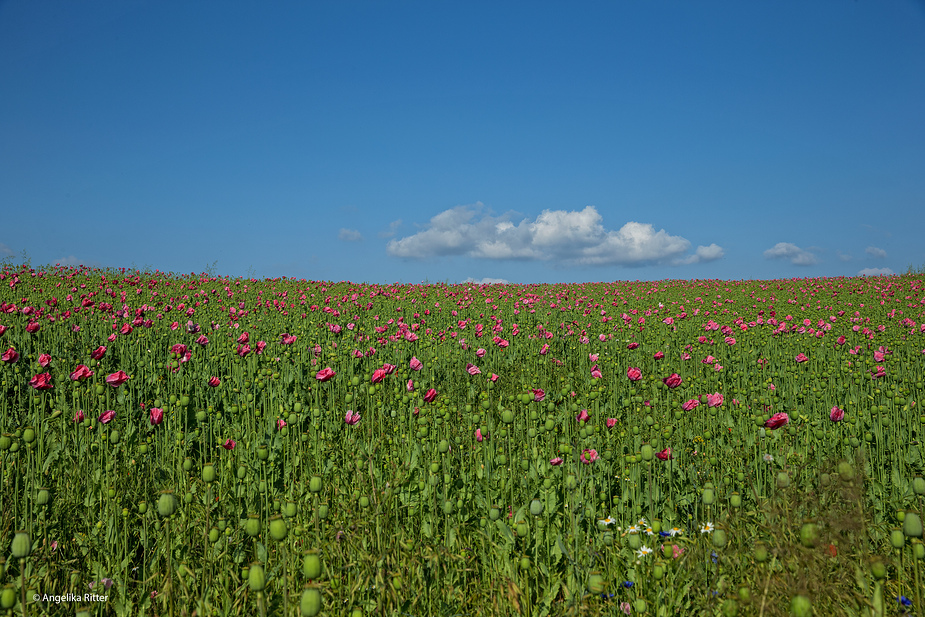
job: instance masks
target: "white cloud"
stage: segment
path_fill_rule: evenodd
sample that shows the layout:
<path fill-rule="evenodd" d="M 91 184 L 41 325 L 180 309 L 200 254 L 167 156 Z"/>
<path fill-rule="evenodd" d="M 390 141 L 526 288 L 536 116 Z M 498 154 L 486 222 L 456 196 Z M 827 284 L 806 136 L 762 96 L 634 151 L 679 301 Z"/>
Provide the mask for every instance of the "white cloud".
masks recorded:
<path fill-rule="evenodd" d="M 852 258 L 850 254 L 846 254 L 841 252 L 842 251 L 837 251 L 836 253 L 839 260 L 843 261 L 844 262 L 850 261 Z"/>
<path fill-rule="evenodd" d="M 54 263 L 66 266 L 72 266 L 85 265 L 77 258 L 73 255 L 57 259 Z"/>
<path fill-rule="evenodd" d="M 338 237 L 341 241 L 354 242 L 361 241 L 363 238 L 359 231 L 351 229 L 341 228 L 339 232 Z"/>
<path fill-rule="evenodd" d="M 397 219 L 397 220 L 390 222 L 388 230 L 379 232 L 378 236 L 382 238 L 391 238 L 396 234 L 398 229 L 402 223 L 402 219 Z"/>
<path fill-rule="evenodd" d="M 793 265 L 808 266 L 818 263 L 817 257 L 808 251 L 800 248 L 791 243 L 780 242 L 770 249 L 764 251 L 764 257 L 768 259 L 788 259 Z"/>
<path fill-rule="evenodd" d="M 0 243 L 0 256 L 11 256 L 13 255 L 13 251 L 6 245 L 2 243 Z"/>
<path fill-rule="evenodd" d="M 507 284 L 511 283 L 508 280 L 499 278 L 483 278 L 477 280 L 469 277 L 462 283 L 473 283 L 479 285 L 503 284 Z"/>
<path fill-rule="evenodd" d="M 865 249 L 865 253 L 876 258 L 886 258 L 887 254 L 885 250 L 877 247 L 869 246 Z"/>
<path fill-rule="evenodd" d="M 885 276 L 892 275 L 895 273 L 889 268 L 866 268 L 858 271 L 858 276 Z"/>
<path fill-rule="evenodd" d="M 722 248 L 714 244 L 707 247 L 699 247 L 694 255 L 684 258 L 682 254 L 689 250 L 690 242 L 683 237 L 670 235 L 664 229 L 656 231 L 651 224 L 629 221 L 618 230 L 607 230 L 602 223 L 602 218 L 594 206 L 588 206 L 581 211 L 545 210 L 534 220 L 525 217 L 515 224 L 509 215 L 495 217 L 485 212 L 481 202 L 470 206 L 459 206 L 439 213 L 418 233 L 388 242 L 387 253 L 392 256 L 418 259 L 456 255 L 487 259 L 551 260 L 563 265 L 633 265 L 658 262 L 678 264 L 712 260 L 722 256 Z"/>

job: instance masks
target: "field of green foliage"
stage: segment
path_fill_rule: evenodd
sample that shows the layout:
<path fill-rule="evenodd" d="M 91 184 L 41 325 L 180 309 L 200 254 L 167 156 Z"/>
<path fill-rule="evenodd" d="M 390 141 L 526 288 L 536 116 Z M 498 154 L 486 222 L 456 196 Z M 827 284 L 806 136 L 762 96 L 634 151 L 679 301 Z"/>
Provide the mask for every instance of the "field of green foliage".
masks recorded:
<path fill-rule="evenodd" d="M 532 285 L 382 285 L 279 279 L 255 280 L 117 270 L 7 265 L 0 278 L 0 615 L 351 615 L 465 616 L 488 615 L 925 615 L 925 546 L 922 541 L 925 346 L 925 278 L 913 276 L 755 281 L 712 280 Z"/>

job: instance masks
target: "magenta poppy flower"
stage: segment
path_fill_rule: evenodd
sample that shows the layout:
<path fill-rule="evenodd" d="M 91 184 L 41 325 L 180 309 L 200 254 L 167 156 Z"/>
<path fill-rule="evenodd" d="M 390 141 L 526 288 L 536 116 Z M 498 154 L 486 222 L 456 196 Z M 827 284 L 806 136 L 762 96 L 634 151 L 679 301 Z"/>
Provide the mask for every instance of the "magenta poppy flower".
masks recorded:
<path fill-rule="evenodd" d="M 534 389 L 532 390 L 534 397 L 534 402 L 541 402 L 545 399 L 545 394 L 544 390 L 540 389 Z"/>
<path fill-rule="evenodd" d="M 594 365 L 591 370 L 591 374 L 592 378 L 598 379 L 602 378 L 602 374 L 598 367 L 598 365 Z"/>
<path fill-rule="evenodd" d="M 426 393 L 424 397 L 424 401 L 430 403 L 428 402 L 432 402 L 435 399 L 437 395 L 437 391 L 433 388 L 430 388 Z"/>
<path fill-rule="evenodd" d="M 0 356 L 0 360 L 7 363 L 12 364 L 18 361 L 20 355 L 14 348 L 10 347 Z"/>
<path fill-rule="evenodd" d="M 218 386 L 221 382 L 219 378 L 218 378 L 214 376 L 210 377 L 208 381 L 208 385 L 213 388 Z"/>
<path fill-rule="evenodd" d="M 361 417 L 360 414 L 349 409 L 345 416 L 345 423 L 349 425 L 354 425 L 359 422 Z"/>
<path fill-rule="evenodd" d="M 786 413 L 780 412 L 775 414 L 765 422 L 764 427 L 771 429 L 777 429 L 783 427 L 789 423 L 789 417 Z"/>
<path fill-rule="evenodd" d="M 662 460 L 669 460 L 673 458 L 672 453 L 672 448 L 668 447 L 661 451 L 656 453 L 656 457 Z"/>
<path fill-rule="evenodd" d="M 406 391 L 409 392 L 413 392 L 415 389 L 414 383 L 412 379 L 408 379 L 406 386 Z"/>
<path fill-rule="evenodd" d="M 92 359 L 96 360 L 100 360 L 105 354 L 108 348 L 104 346 L 100 346 L 90 354 Z"/>
<path fill-rule="evenodd" d="M 325 382 L 331 380 L 336 374 L 334 370 L 328 367 L 317 372 L 315 377 L 317 381 Z"/>
<path fill-rule="evenodd" d="M 549 345 L 548 344 L 544 344 L 539 352 L 540 355 L 545 355 L 547 354 L 549 349 Z"/>
<path fill-rule="evenodd" d="M 277 424 L 277 429 L 280 430 L 286 426 L 288 424 L 282 418 L 278 418 L 277 421 L 276 426 Z"/>
<path fill-rule="evenodd" d="M 481 371 L 477 366 L 470 363 L 467 363 L 466 367 L 466 371 L 467 371 L 469 375 L 474 376 L 482 373 L 481 372 Z"/>
<path fill-rule="evenodd" d="M 732 337 L 727 336 L 724 340 L 724 342 L 728 345 L 732 346 L 736 344 L 736 339 Z"/>
<path fill-rule="evenodd" d="M 476 351 L 476 355 L 478 358 L 482 358 L 487 353 L 485 349 L 484 348 L 480 348 Z"/>
<path fill-rule="evenodd" d="M 176 344 L 171 347 L 170 351 L 177 356 L 181 356 L 185 354 L 188 349 L 186 345 L 182 344 Z"/>
<path fill-rule="evenodd" d="M 113 387 L 118 387 L 125 383 L 129 378 L 129 377 L 124 371 L 120 370 L 111 374 L 106 377 L 106 382 Z"/>
<path fill-rule="evenodd" d="M 73 381 L 77 381 L 85 379 L 91 377 L 94 373 L 86 365 L 80 364 L 70 375 L 70 379 Z"/>
<path fill-rule="evenodd" d="M 708 407 L 717 407 L 722 405 L 724 401 L 724 396 L 720 393 L 716 393 L 707 395 L 708 403 Z"/>
<path fill-rule="evenodd" d="M 120 329 L 120 334 L 126 335 L 130 334 L 133 330 L 132 326 L 128 324 L 124 324 Z"/>
<path fill-rule="evenodd" d="M 841 409 L 836 406 L 833 406 L 830 412 L 830 420 L 837 423 L 843 420 L 845 414 L 844 410 Z"/>
<path fill-rule="evenodd" d="M 382 381 L 386 375 L 386 371 L 380 368 L 381 369 L 376 369 L 373 373 L 371 377 L 371 383 L 376 384 Z"/>
<path fill-rule="evenodd" d="M 586 422 L 590 419 L 590 415 L 587 409 L 582 409 L 576 417 L 576 419 L 579 423 Z"/>
<path fill-rule="evenodd" d="M 195 342 L 203 347 L 209 344 L 209 339 L 204 335 L 200 335 L 196 340 Z"/>
<path fill-rule="evenodd" d="M 677 373 L 673 373 L 673 374 L 663 379 L 663 383 L 670 388 L 675 388 L 681 385 L 682 379 Z"/>
<path fill-rule="evenodd" d="M 237 338 L 237 342 L 240 344 L 247 344 L 249 341 L 249 333 L 245 331 Z"/>
<path fill-rule="evenodd" d="M 563 460 L 561 457 L 557 457 L 550 459 L 549 463 L 553 466 L 557 466 L 562 464 Z"/>
<path fill-rule="evenodd" d="M 412 357 L 409 363 L 410 368 L 415 371 L 419 371 L 423 368 L 423 364 L 420 360 L 415 357 Z"/>
<path fill-rule="evenodd" d="M 493 373 L 491 373 L 488 378 L 489 381 L 493 382 L 497 382 L 499 378 L 499 376 Z"/>
<path fill-rule="evenodd" d="M 256 343 L 256 352 L 258 355 L 262 354 L 265 349 L 267 345 L 267 343 L 266 342 L 261 340 Z"/>
<path fill-rule="evenodd" d="M 47 390 L 54 388 L 50 382 L 51 376 L 49 373 L 41 373 L 33 376 L 29 381 L 30 386 L 37 390 Z"/>
<path fill-rule="evenodd" d="M 51 358 L 52 357 L 48 354 L 41 354 L 39 357 L 38 361 L 39 365 L 43 367 L 47 367 L 50 362 Z"/>
<path fill-rule="evenodd" d="M 632 381 L 636 381 L 641 380 L 642 376 L 640 368 L 635 367 L 631 367 L 627 369 L 627 377 Z"/>
<path fill-rule="evenodd" d="M 608 429 L 610 429 L 614 427 L 617 423 L 617 419 L 615 418 L 608 418 L 606 421 L 606 425 Z"/>
<path fill-rule="evenodd" d="M 475 431 L 475 437 L 478 443 L 483 441 L 483 436 L 480 429 L 478 427 Z"/>
<path fill-rule="evenodd" d="M 657 351 L 653 356 L 653 358 L 657 360 L 660 359 L 664 358 L 664 353 L 661 351 Z"/>
<path fill-rule="evenodd" d="M 78 423 L 83 422 L 85 419 L 85 415 L 83 411 L 81 410 L 77 410 L 73 419 L 73 422 Z"/>
<path fill-rule="evenodd" d="M 32 321 L 28 323 L 26 327 L 26 331 L 31 334 L 38 332 L 42 326 L 37 322 Z"/>
<path fill-rule="evenodd" d="M 232 439 L 228 438 L 222 445 L 223 448 L 227 450 L 232 450 L 236 447 L 236 442 Z"/>
<path fill-rule="evenodd" d="M 694 399 L 691 399 L 682 404 L 682 409 L 685 411 L 691 411 L 695 408 L 700 404 L 698 400 Z"/>
<path fill-rule="evenodd" d="M 1 336 L 5 333 L 8 328 L 7 326 L 1 325 L 0 326 L 0 336 Z"/>
<path fill-rule="evenodd" d="M 800 353 L 795 357 L 795 361 L 799 363 L 805 362 L 809 359 L 805 354 L 801 353 Z"/>
<path fill-rule="evenodd" d="M 631 342 L 627 345 L 627 349 L 632 350 L 638 348 L 639 344 L 636 342 Z"/>
<path fill-rule="evenodd" d="M 251 351 L 251 347 L 247 344 L 239 345 L 236 351 L 237 355 L 243 358 Z"/>
<path fill-rule="evenodd" d="M 290 345 L 296 343 L 297 336 L 293 335 L 289 335 L 288 333 L 283 333 L 281 343 L 286 345 Z"/>
<path fill-rule="evenodd" d="M 149 411 L 149 421 L 150 425 L 155 426 L 162 424 L 163 419 L 163 410 L 160 408 L 152 407 Z"/>
<path fill-rule="evenodd" d="M 581 462 L 585 464 L 590 464 L 598 459 L 598 452 L 594 449 L 586 449 L 581 453 L 580 458 Z"/>
<path fill-rule="evenodd" d="M 115 418 L 116 412 L 112 410 L 107 410 L 98 417 L 98 421 L 103 424 L 107 424 Z"/>

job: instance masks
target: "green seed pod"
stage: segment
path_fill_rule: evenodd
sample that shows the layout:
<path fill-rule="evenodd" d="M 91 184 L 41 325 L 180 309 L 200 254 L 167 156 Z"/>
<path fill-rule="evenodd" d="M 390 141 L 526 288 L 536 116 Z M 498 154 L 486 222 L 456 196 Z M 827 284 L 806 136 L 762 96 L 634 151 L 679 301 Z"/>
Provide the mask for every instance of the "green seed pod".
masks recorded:
<path fill-rule="evenodd" d="M 0 450 L 5 451 L 9 450 L 13 444 L 11 436 L 8 434 L 3 434 L 0 438 Z"/>
<path fill-rule="evenodd" d="M 370 501 L 368 497 L 364 495 L 364 496 L 360 497 L 359 502 L 360 507 L 365 509 L 369 507 L 370 503 Z"/>
<path fill-rule="evenodd" d="M 215 481 L 216 477 L 216 472 L 215 468 L 212 463 L 206 463 L 203 467 L 201 472 L 202 480 L 207 483 L 211 483 Z"/>
<path fill-rule="evenodd" d="M 497 521 L 500 517 L 500 512 L 499 508 L 495 507 L 491 507 L 489 511 L 489 518 L 493 521 Z"/>
<path fill-rule="evenodd" d="M 236 475 L 239 480 L 243 480 L 246 476 L 246 467 L 242 465 L 241 465 L 237 468 L 236 473 Z"/>
<path fill-rule="evenodd" d="M 628 546 L 633 550 L 638 550 L 641 546 L 641 538 L 639 534 L 631 534 L 627 536 Z"/>
<path fill-rule="evenodd" d="M 887 571 L 886 566 L 879 558 L 871 563 L 871 572 L 876 580 L 881 580 L 886 577 Z"/>
<path fill-rule="evenodd" d="M 257 456 L 260 461 L 264 461 L 268 460 L 269 455 L 269 451 L 266 445 L 260 445 L 257 450 Z"/>
<path fill-rule="evenodd" d="M 137 508 L 138 506 L 138 512 L 143 515 L 147 512 L 148 506 L 149 505 L 145 502 L 139 502 Z"/>
<path fill-rule="evenodd" d="M 312 493 L 319 493 L 322 489 L 322 478 L 316 475 L 311 477 L 309 484 L 309 488 Z"/>
<path fill-rule="evenodd" d="M 790 483 L 790 479 L 788 474 L 784 471 L 780 471 L 777 475 L 776 480 L 778 487 L 783 489 L 789 487 Z"/>
<path fill-rule="evenodd" d="M 292 518 L 296 516 L 298 509 L 296 502 L 288 502 L 283 508 L 282 512 L 284 516 L 288 518 Z"/>
<path fill-rule="evenodd" d="M 751 593 L 749 588 L 745 586 L 738 587 L 738 596 L 741 601 L 747 603 L 751 601 Z"/>
<path fill-rule="evenodd" d="M 810 599 L 802 595 L 795 595 L 791 601 L 791 614 L 795 617 L 810 617 L 812 614 L 812 605 Z"/>
<path fill-rule="evenodd" d="M 523 521 L 517 523 L 515 528 L 517 536 L 522 538 L 527 536 L 529 532 L 529 527 L 527 523 Z"/>
<path fill-rule="evenodd" d="M 531 565 L 530 557 L 522 556 L 519 561 L 519 567 L 521 570 L 528 571 Z"/>
<path fill-rule="evenodd" d="M 541 515 L 544 509 L 543 502 L 538 499 L 533 499 L 530 504 L 529 508 L 531 515 L 536 516 Z"/>
<path fill-rule="evenodd" d="M 42 487 L 44 488 L 39 488 L 36 497 L 36 504 L 40 506 L 47 506 L 50 501 L 50 493 L 49 489 Z"/>
<path fill-rule="evenodd" d="M 646 461 L 651 461 L 654 457 L 654 451 L 653 447 L 649 444 L 644 444 L 641 449 L 642 459 Z"/>
<path fill-rule="evenodd" d="M 11 609 L 16 605 L 17 596 L 15 588 L 11 585 L 7 585 L 0 594 L 0 608 L 7 610 Z"/>
<path fill-rule="evenodd" d="M 604 578 L 600 572 L 592 572 L 589 576 L 587 586 L 588 591 L 593 594 L 599 594 L 603 592 L 604 588 Z"/>
<path fill-rule="evenodd" d="M 802 525 L 800 532 L 800 540 L 802 545 L 808 548 L 814 548 L 818 543 L 819 530 L 818 525 L 812 522 L 807 522 Z"/>
<path fill-rule="evenodd" d="M 842 481 L 848 482 L 855 478 L 855 471 L 852 465 L 846 461 L 841 461 L 837 467 L 838 473 Z"/>
<path fill-rule="evenodd" d="M 730 599 L 725 600 L 721 608 L 721 610 L 723 617 L 736 617 L 738 614 L 738 604 L 735 599 L 730 598 Z"/>
<path fill-rule="evenodd" d="M 302 594 L 300 604 L 301 614 L 306 617 L 313 617 L 319 614 L 321 610 L 322 598 L 320 590 L 316 588 L 306 588 Z"/>
<path fill-rule="evenodd" d="M 741 495 L 737 492 L 733 492 L 730 497 L 730 503 L 731 507 L 736 508 L 740 508 L 742 504 L 742 500 Z"/>
<path fill-rule="evenodd" d="M 284 519 L 278 515 L 275 515 L 270 518 L 269 525 L 270 536 L 277 541 L 281 541 L 287 538 L 288 532 L 288 527 Z"/>
<path fill-rule="evenodd" d="M 713 488 L 707 488 L 703 490 L 702 497 L 702 503 L 708 506 L 713 504 L 715 500 L 715 496 Z"/>
<path fill-rule="evenodd" d="M 34 428 L 28 427 L 23 430 L 22 438 L 25 443 L 31 443 L 35 440 L 36 436 Z"/>
<path fill-rule="evenodd" d="M 443 513 L 446 515 L 451 515 L 454 510 L 454 503 L 450 500 L 446 500 L 442 507 Z"/>
<path fill-rule="evenodd" d="M 505 409 L 501 414 L 501 419 L 503 423 L 508 424 L 512 424 L 514 420 L 514 415 L 512 411 Z"/>
<path fill-rule="evenodd" d="M 912 484 L 913 490 L 915 494 L 921 496 L 925 495 L 925 479 L 921 476 L 917 476 L 913 478 Z"/>
<path fill-rule="evenodd" d="M 444 439 L 439 442 L 438 446 L 438 450 L 440 453 L 444 453 L 448 452 L 449 448 L 449 442 L 445 439 Z"/>
<path fill-rule="evenodd" d="M 901 529 L 895 528 L 890 531 L 890 543 L 893 548 L 898 549 L 902 549 L 905 543 L 905 537 Z"/>
<path fill-rule="evenodd" d="M 245 532 L 251 537 L 255 537 L 259 535 L 261 526 L 259 516 L 255 514 L 250 514 L 246 520 L 244 524 Z"/>
<path fill-rule="evenodd" d="M 191 458 L 186 457 L 182 464 L 182 467 L 185 472 L 190 472 L 192 468 L 192 462 Z"/>
<path fill-rule="evenodd" d="M 209 537 L 209 542 L 214 544 L 218 540 L 220 536 L 220 532 L 217 528 L 213 527 L 209 532 L 208 539 Z"/>
<path fill-rule="evenodd" d="M 918 513 L 911 511 L 907 511 L 903 523 L 903 533 L 908 537 L 921 538 L 923 534 L 923 528 L 921 519 Z"/>
<path fill-rule="evenodd" d="M 766 544 L 762 542 L 757 542 L 754 549 L 754 556 L 757 563 L 763 563 L 767 561 L 769 555 L 768 548 Z"/>
<path fill-rule="evenodd" d="M 913 555 L 916 559 L 921 560 L 925 559 L 925 545 L 917 538 L 912 540 Z"/>
<path fill-rule="evenodd" d="M 727 536 L 725 530 L 717 528 L 714 531 L 712 535 L 712 540 L 714 547 L 722 548 L 726 545 L 727 541 Z"/>
<path fill-rule="evenodd" d="M 665 571 L 664 567 L 661 563 L 653 565 L 652 575 L 655 580 L 660 580 L 664 577 Z"/>
<path fill-rule="evenodd" d="M 638 614 L 642 614 L 646 612 L 647 608 L 647 604 L 645 600 L 641 598 L 634 601 L 633 606 L 634 611 Z"/>
<path fill-rule="evenodd" d="M 321 561 L 319 553 L 317 550 L 310 550 L 305 556 L 303 560 L 303 575 L 309 580 L 313 580 L 319 578 L 321 574 Z"/>
<path fill-rule="evenodd" d="M 324 520 L 328 517 L 329 513 L 329 507 L 327 504 L 323 504 L 318 507 L 317 513 L 318 511 L 318 516 L 320 520 Z"/>
<path fill-rule="evenodd" d="M 11 549 L 13 557 L 20 559 L 24 559 L 30 555 L 32 548 L 32 543 L 29 534 L 25 531 L 17 531 L 14 536 Z"/>
<path fill-rule="evenodd" d="M 121 436 L 118 430 L 113 429 L 109 434 L 109 440 L 111 444 L 116 445 L 119 443 Z"/>
<path fill-rule="evenodd" d="M 266 579 L 264 568 L 258 562 L 251 565 L 248 575 L 248 583 L 251 590 L 255 592 L 261 592 L 265 589 Z"/>
<path fill-rule="evenodd" d="M 177 508 L 177 501 L 172 491 L 166 490 L 168 491 L 162 491 L 157 503 L 158 514 L 162 517 L 167 518 L 173 516 Z"/>

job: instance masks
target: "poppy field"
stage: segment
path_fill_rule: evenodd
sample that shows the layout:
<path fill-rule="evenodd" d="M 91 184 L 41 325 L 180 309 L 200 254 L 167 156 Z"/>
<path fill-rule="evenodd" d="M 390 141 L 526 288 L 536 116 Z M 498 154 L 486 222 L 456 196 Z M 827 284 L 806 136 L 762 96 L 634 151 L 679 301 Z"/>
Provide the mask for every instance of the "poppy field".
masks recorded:
<path fill-rule="evenodd" d="M 732 281 L 706 280 L 533 285 L 367 284 L 77 268 L 6 266 L 0 272 L 0 610 L 13 615 L 413 615 L 768 615 L 923 615 L 925 605 L 924 480 L 925 281 L 919 276 Z"/>

